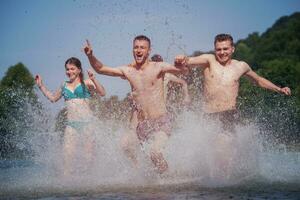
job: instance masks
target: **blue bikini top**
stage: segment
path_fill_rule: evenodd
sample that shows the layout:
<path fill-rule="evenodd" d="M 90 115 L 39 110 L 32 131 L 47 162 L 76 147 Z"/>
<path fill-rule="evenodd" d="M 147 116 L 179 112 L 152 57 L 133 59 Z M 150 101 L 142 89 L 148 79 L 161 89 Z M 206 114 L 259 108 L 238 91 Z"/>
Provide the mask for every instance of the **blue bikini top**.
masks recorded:
<path fill-rule="evenodd" d="M 66 86 L 66 81 L 62 87 L 62 96 L 63 96 L 65 100 L 76 99 L 81 99 L 90 98 L 91 96 L 91 95 L 88 89 L 85 85 L 81 83 L 76 86 L 73 93 L 70 89 L 69 90 Z"/>

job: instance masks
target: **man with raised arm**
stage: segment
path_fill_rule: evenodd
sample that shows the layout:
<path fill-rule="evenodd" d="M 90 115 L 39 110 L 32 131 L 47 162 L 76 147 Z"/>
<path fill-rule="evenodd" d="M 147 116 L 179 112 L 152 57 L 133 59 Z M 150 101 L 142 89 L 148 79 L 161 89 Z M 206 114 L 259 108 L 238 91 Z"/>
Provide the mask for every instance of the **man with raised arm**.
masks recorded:
<path fill-rule="evenodd" d="M 121 142 L 122 149 L 123 149 L 126 155 L 134 164 L 136 167 L 138 164 L 136 152 L 136 148 L 138 143 L 138 139 L 136 135 L 136 130 L 138 122 L 138 111 L 136 108 L 136 104 L 132 98 L 130 94 L 129 97 L 132 111 L 131 114 L 129 122 L 129 131 L 123 135 Z M 185 80 L 182 79 L 173 74 L 169 73 L 165 73 L 164 80 L 163 79 L 164 89 L 164 99 L 167 104 L 168 87 L 168 83 L 171 82 L 177 83 L 182 85 L 184 98 L 183 99 L 182 103 L 185 105 L 189 105 L 191 101 L 190 98 L 188 91 L 188 86 Z M 154 54 L 151 58 L 151 61 L 156 62 L 163 62 L 163 58 L 158 54 Z M 169 115 L 173 117 L 169 111 Z"/>
<path fill-rule="evenodd" d="M 291 95 L 291 90 L 287 87 L 280 88 L 268 80 L 260 76 L 253 71 L 246 62 L 232 59 L 232 55 L 235 49 L 232 36 L 228 34 L 220 34 L 215 37 L 214 45 L 215 49 L 215 54 L 204 54 L 194 57 L 188 57 L 184 55 L 177 55 L 174 62 L 178 65 L 185 65 L 191 67 L 199 67 L 203 68 L 204 82 L 204 112 L 219 118 L 223 122 L 225 130 L 226 129 L 232 130 L 231 126 L 235 119 L 236 111 L 236 105 L 239 88 L 239 81 L 242 76 L 245 76 L 257 85 L 266 89 L 287 95 Z"/>
<path fill-rule="evenodd" d="M 182 55 L 175 56 L 175 65 L 180 65 L 192 67 L 199 67 L 203 68 L 204 81 L 203 79 L 204 91 L 203 90 L 204 99 L 204 107 L 203 109 L 206 114 L 206 116 L 213 120 L 220 120 L 223 127 L 223 134 L 218 134 L 216 140 L 217 160 L 217 166 L 223 171 L 223 175 L 228 175 L 229 170 L 229 162 L 230 158 L 233 154 L 233 134 L 235 131 L 235 124 L 239 121 L 236 106 L 239 88 L 239 81 L 242 76 L 245 76 L 257 85 L 263 88 L 287 95 L 291 95 L 291 90 L 287 87 L 280 88 L 268 80 L 260 76 L 253 71 L 246 62 L 233 59 L 232 58 L 235 49 L 232 36 L 228 34 L 220 34 L 215 37 L 214 46 L 216 54 L 204 54 L 194 57 L 189 57 Z"/>
<path fill-rule="evenodd" d="M 175 67 L 167 63 L 163 62 L 158 63 L 149 61 L 148 57 L 151 51 L 151 42 L 149 38 L 143 35 L 139 35 L 133 39 L 133 53 L 134 61 L 131 65 L 126 65 L 114 68 L 106 66 L 93 55 L 92 47 L 88 41 L 84 48 L 84 50 L 88 58 L 91 65 L 98 73 L 110 76 L 115 76 L 127 79 L 131 86 L 133 99 L 136 104 L 136 108 L 138 111 L 138 123 L 136 131 L 138 138 L 141 143 L 148 142 L 150 145 L 150 157 L 152 161 L 159 173 L 163 173 L 168 169 L 168 165 L 162 154 L 162 150 L 171 132 L 171 123 L 170 118 L 167 114 L 167 111 L 164 99 L 164 89 L 163 81 L 165 73 L 176 73 L 181 72 L 181 69 Z"/>

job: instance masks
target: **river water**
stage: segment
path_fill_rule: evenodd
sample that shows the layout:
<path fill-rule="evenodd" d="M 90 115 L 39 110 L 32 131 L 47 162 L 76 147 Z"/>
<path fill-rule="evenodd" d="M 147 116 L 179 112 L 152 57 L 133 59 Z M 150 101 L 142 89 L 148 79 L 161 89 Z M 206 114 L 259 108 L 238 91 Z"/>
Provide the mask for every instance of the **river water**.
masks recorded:
<path fill-rule="evenodd" d="M 62 153 L 62 138 L 60 133 L 49 131 L 33 133 L 26 140 L 34 154 L 28 160 L 0 160 L 0 199 L 83 199 L 300 199 L 300 152 L 289 150 L 283 145 L 279 146 L 266 141 L 261 137 L 255 124 L 250 123 L 237 126 L 235 139 L 232 148 L 234 153 L 230 158 L 230 170 L 225 174 L 221 172 L 216 165 L 216 149 L 218 149 L 214 142 L 215 138 L 222 130 L 218 122 L 210 121 L 190 112 L 184 112 L 177 119 L 175 128 L 164 152 L 165 157 L 169 164 L 169 171 L 161 176 L 154 170 L 147 153 L 147 146 L 138 147 L 138 160 L 139 164 L 136 168 L 127 158 L 121 148 L 120 142 L 126 131 L 122 125 L 114 126 L 115 122 L 95 122 L 95 151 L 92 164 L 88 164 L 85 160 L 87 156 L 79 142 L 75 153 L 77 157 L 73 165 L 73 171 L 72 175 L 64 176 L 62 169 L 63 158 Z M 85 137 L 83 133 L 80 137 Z"/>

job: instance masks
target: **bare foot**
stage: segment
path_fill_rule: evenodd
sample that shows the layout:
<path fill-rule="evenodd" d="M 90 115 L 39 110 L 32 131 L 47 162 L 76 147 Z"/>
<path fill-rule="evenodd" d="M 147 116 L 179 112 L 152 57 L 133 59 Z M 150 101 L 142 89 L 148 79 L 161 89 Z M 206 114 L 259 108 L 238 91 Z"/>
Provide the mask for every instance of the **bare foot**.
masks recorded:
<path fill-rule="evenodd" d="M 168 163 L 166 161 L 163 157 L 163 154 L 161 153 L 155 153 L 151 152 L 151 159 L 158 171 L 158 173 L 163 174 L 166 170 L 167 172 L 168 167 Z"/>

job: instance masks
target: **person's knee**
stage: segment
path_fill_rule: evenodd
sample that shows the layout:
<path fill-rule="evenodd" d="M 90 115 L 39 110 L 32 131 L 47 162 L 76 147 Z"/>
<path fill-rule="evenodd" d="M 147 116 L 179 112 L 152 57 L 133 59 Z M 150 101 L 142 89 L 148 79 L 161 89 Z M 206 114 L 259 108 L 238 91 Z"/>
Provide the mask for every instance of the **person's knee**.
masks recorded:
<path fill-rule="evenodd" d="M 124 152 L 128 154 L 128 153 L 131 154 L 134 152 L 134 142 L 128 135 L 124 137 L 121 141 L 121 147 Z"/>
<path fill-rule="evenodd" d="M 151 152 L 156 153 L 158 154 L 162 152 L 166 145 L 168 137 L 165 135 L 162 135 L 154 137 L 153 141 L 151 142 L 150 149 Z"/>

